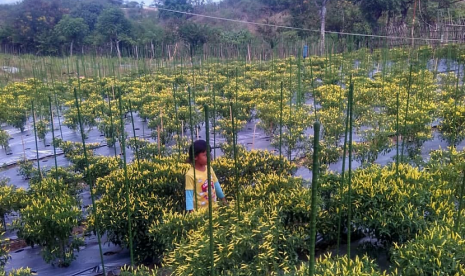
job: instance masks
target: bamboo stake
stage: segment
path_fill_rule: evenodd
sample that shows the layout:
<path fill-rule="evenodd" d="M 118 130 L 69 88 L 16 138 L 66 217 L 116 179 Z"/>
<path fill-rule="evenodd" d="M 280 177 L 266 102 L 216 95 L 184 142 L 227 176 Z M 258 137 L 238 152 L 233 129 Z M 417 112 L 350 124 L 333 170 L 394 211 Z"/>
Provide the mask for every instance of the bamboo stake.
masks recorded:
<path fill-rule="evenodd" d="M 462 184 L 460 188 L 458 207 L 458 211 L 457 216 L 455 223 L 455 231 L 458 232 L 461 221 L 461 215 L 463 207 L 463 199 L 465 187 L 465 170 L 463 173 Z"/>
<path fill-rule="evenodd" d="M 412 81 L 412 69 L 413 65 L 411 63 L 410 67 L 409 82 L 407 92 L 407 99 L 405 115 L 403 128 L 402 133 L 402 142 L 401 157 L 401 161 L 404 162 L 404 154 L 405 138 L 407 137 L 406 128 L 408 115 L 409 109 L 410 97 L 410 93 Z"/>
<path fill-rule="evenodd" d="M 240 202 L 240 188 L 238 178 L 239 178 L 237 162 L 237 145 L 236 141 L 237 141 L 236 137 L 237 135 L 236 126 L 232 110 L 233 110 L 233 104 L 234 103 L 230 102 L 231 117 L 232 127 L 233 149 L 235 174 L 236 192 L 236 196 L 237 214 L 239 219 L 241 217 Z"/>
<path fill-rule="evenodd" d="M 345 128 L 344 142 L 343 149 L 343 155 L 342 166 L 341 181 L 339 191 L 340 195 L 342 196 L 345 179 L 346 156 L 347 154 L 347 144 L 349 127 L 350 107 L 350 100 L 349 102 L 348 100 L 346 113 Z M 339 218 L 338 216 L 337 245 L 337 253 L 339 256 L 340 252 L 340 237 L 342 221 L 342 202 L 339 206 L 338 213 Z"/>
<path fill-rule="evenodd" d="M 161 150 L 160 135 L 161 137 L 160 132 L 160 128 L 161 130 L 160 126 L 157 126 L 157 141 L 158 151 L 158 155 L 161 156 Z"/>
<path fill-rule="evenodd" d="M 351 246 L 350 247 L 351 239 L 351 223 L 352 209 L 351 196 L 352 190 L 351 186 L 352 182 L 352 158 L 353 148 L 352 150 L 353 142 L 353 106 L 354 102 L 353 101 L 353 97 L 354 83 L 351 81 L 349 89 L 349 100 L 350 104 L 349 105 L 350 109 L 349 114 L 350 114 L 349 123 L 349 157 L 348 180 L 348 199 L 347 204 L 348 208 L 347 237 L 347 256 L 349 261 L 351 254 L 350 250 Z M 350 260 L 348 263 L 348 271 L 350 271 Z"/>
<path fill-rule="evenodd" d="M 280 129 L 279 146 L 279 154 L 280 162 L 283 162 L 282 157 L 282 136 L 283 118 L 283 83 L 281 80 L 281 85 L 280 102 Z"/>
<path fill-rule="evenodd" d="M 39 179 L 41 182 L 42 176 L 40 166 L 39 154 L 38 145 L 37 133 L 36 122 L 36 117 L 35 113 L 34 102 L 33 101 L 31 102 L 32 106 L 32 113 L 33 121 L 34 133 L 36 150 L 37 166 L 38 167 Z"/>
<path fill-rule="evenodd" d="M 122 131 L 121 132 L 121 147 L 123 155 L 123 165 L 125 177 L 126 202 L 127 207 L 128 219 L 129 244 L 131 264 L 134 267 L 135 262 L 134 261 L 133 240 L 131 210 L 130 191 L 130 187 L 128 173 L 127 168 L 126 153 L 125 140 L 126 140 L 124 128 L 124 117 L 122 105 L 122 100 L 121 91 L 119 90 L 120 97 L 119 98 L 120 121 Z"/>
<path fill-rule="evenodd" d="M 207 175 L 208 187 L 209 221 L 209 234 L 210 256 L 210 275 L 215 275 L 214 262 L 214 249 L 213 226 L 213 206 L 212 187 L 211 162 L 211 155 L 208 150 L 210 146 L 209 145 L 209 110 L 207 105 L 204 106 L 205 116 L 206 139 L 207 143 Z M 198 185 L 196 182 L 194 186 Z"/>
<path fill-rule="evenodd" d="M 317 120 L 314 124 L 314 143 L 312 175 L 312 179 L 311 208 L 311 218 L 310 224 L 311 222 L 310 237 L 310 248 L 309 271 L 309 275 L 313 276 L 315 272 L 315 253 L 316 231 L 316 205 L 318 189 L 318 185 L 319 163 L 319 146 L 320 128 L 320 124 Z"/>
<path fill-rule="evenodd" d="M 255 123 L 254 126 L 253 138 L 252 145 L 252 149 L 256 148 L 255 147 L 255 141 L 256 131 L 257 123 Z"/>
<path fill-rule="evenodd" d="M 52 104 L 52 100 L 50 96 L 49 97 L 49 108 L 51 120 L 52 138 L 52 143 L 54 154 L 55 168 L 56 174 L 56 178 L 58 184 L 58 168 L 56 151 L 55 142 L 54 124 L 53 119 Z"/>
<path fill-rule="evenodd" d="M 133 136 L 135 143 L 135 147 L 136 155 L 138 166 L 140 166 L 139 148 L 138 140 L 136 136 L 135 128 L 134 119 L 133 113 L 131 100 L 129 100 L 129 107 L 131 115 L 131 120 L 133 132 Z"/>
<path fill-rule="evenodd" d="M 192 150 L 192 155 L 193 157 L 195 152 L 194 137 L 193 123 L 192 116 L 192 110 L 191 93 L 191 89 L 189 85 L 188 87 L 188 92 L 189 108 L 190 128 L 191 140 L 192 144 L 192 148 L 188 149 L 191 150 Z M 198 208 L 197 191 L 197 185 L 194 185 L 194 192 L 195 210 L 199 209 Z M 193 160 L 189 160 L 192 162 L 194 175 L 194 181 L 196 181 L 196 180 L 195 159 L 195 157 Z"/>
<path fill-rule="evenodd" d="M 113 144 L 114 151 L 114 155 L 115 157 L 117 156 L 116 141 L 114 133 L 114 125 L 112 113 L 111 103 L 111 99 L 109 93 L 107 94 L 108 100 L 109 109 L 110 125 L 110 130 L 111 140 Z M 113 96 L 115 100 L 114 93 L 114 89 L 113 91 Z"/>
<path fill-rule="evenodd" d="M 94 189 L 93 180 L 89 171 L 89 165 L 87 153 L 87 149 L 85 141 L 85 137 L 84 130 L 82 122 L 80 108 L 79 106 L 77 92 L 75 88 L 74 89 L 75 105 L 77 109 L 78 115 L 78 120 L 79 124 L 83 148 L 84 159 L 86 166 L 87 176 L 86 174 L 88 185 L 89 183 L 92 205 L 92 211 L 96 221 L 95 227 L 99 249 L 100 256 L 103 274 L 106 275 L 102 248 L 101 243 L 101 234 L 99 224 L 99 218 L 95 201 Z"/>

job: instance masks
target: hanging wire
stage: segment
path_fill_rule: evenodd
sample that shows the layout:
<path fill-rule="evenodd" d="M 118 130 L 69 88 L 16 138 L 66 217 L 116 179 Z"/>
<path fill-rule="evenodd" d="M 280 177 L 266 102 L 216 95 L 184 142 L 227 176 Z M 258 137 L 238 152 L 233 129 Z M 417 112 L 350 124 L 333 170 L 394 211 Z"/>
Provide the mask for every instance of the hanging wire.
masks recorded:
<path fill-rule="evenodd" d="M 169 12 L 176 13 L 201 17 L 218 20 L 227 21 L 246 24 L 271 27 L 278 28 L 301 31 L 312 32 L 317 33 L 321 33 L 321 30 L 311 29 L 299 27 L 295 27 L 283 25 L 279 25 L 266 23 L 254 22 L 242 20 L 231 19 L 222 17 L 212 16 L 200 14 L 169 9 L 157 7 L 158 10 L 168 11 Z M 413 37 L 392 36 L 384 35 L 379 35 L 356 33 L 345 32 L 331 31 L 323 31 L 327 34 L 332 34 L 352 36 L 365 37 L 379 38 L 396 39 L 415 40 L 426 41 L 443 41 L 440 39 L 431 38 Z M 453 42 L 461 42 L 458 40 L 447 40 Z"/>

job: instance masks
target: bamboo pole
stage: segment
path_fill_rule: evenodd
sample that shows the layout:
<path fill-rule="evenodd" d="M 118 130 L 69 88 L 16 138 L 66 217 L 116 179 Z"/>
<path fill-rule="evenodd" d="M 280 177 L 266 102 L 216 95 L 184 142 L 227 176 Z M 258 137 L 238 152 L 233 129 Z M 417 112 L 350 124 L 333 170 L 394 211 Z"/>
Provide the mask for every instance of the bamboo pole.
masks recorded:
<path fill-rule="evenodd" d="M 311 216 L 310 221 L 311 225 L 310 234 L 310 248 L 309 271 L 309 275 L 313 276 L 315 272 L 315 253 L 316 231 L 316 217 L 317 213 L 316 211 L 317 205 L 316 203 L 317 199 L 318 187 L 319 163 L 319 146 L 320 128 L 320 124 L 317 120 L 314 124 L 314 142 L 312 174 L 312 182 L 311 205 Z"/>
<path fill-rule="evenodd" d="M 126 151 L 125 142 L 126 140 L 124 128 L 124 117 L 122 105 L 122 100 L 121 91 L 119 91 L 120 96 L 119 99 L 119 105 L 121 130 L 121 147 L 123 155 L 123 166 L 125 178 L 126 203 L 127 207 L 128 219 L 129 244 L 131 264 L 133 266 L 135 265 L 134 258 L 133 244 L 132 221 L 131 217 L 132 215 L 131 211 L 130 190 L 129 178 L 128 176 L 126 156 Z"/>
<path fill-rule="evenodd" d="M 350 101 L 348 100 L 346 113 L 345 128 L 344 142 L 343 149 L 342 171 L 341 174 L 341 181 L 339 189 L 339 192 L 342 198 L 344 184 L 345 182 L 345 169 L 346 165 L 347 145 L 349 127 L 350 107 Z M 343 207 L 342 201 L 339 206 L 338 212 L 338 216 L 337 245 L 337 253 L 339 256 L 340 252 L 340 237 L 342 221 L 342 205 Z"/>
<path fill-rule="evenodd" d="M 192 148 L 188 149 L 192 151 L 192 155 L 193 157 L 195 152 L 194 139 L 194 133 L 192 115 L 192 110 L 191 93 L 191 89 L 189 85 L 188 87 L 188 91 L 189 109 L 190 129 L 191 139 L 192 144 Z M 194 185 L 194 192 L 195 210 L 199 209 L 198 208 L 197 193 L 197 185 Z M 192 159 L 194 160 L 189 160 L 192 162 L 194 175 L 194 180 L 196 180 L 195 160 L 195 158 Z"/>
<path fill-rule="evenodd" d="M 236 126 L 233 114 L 233 104 L 234 103 L 230 102 L 231 117 L 232 127 L 233 148 L 234 162 L 235 177 L 236 189 L 236 196 L 237 214 L 239 219 L 241 217 L 240 202 L 240 190 L 238 169 L 237 160 L 237 141 L 236 137 L 237 135 Z"/>
<path fill-rule="evenodd" d="M 82 122 L 80 108 L 76 89 L 74 88 L 75 105 L 77 109 L 78 115 L 78 120 L 79 124 L 83 148 L 84 160 L 85 161 L 87 174 L 86 174 L 88 185 L 89 183 L 92 205 L 92 211 L 96 221 L 95 226 L 96 234 L 99 247 L 99 252 L 101 261 L 102 269 L 103 274 L 106 275 L 102 248 L 101 243 L 101 234 L 99 224 L 99 219 L 96 205 L 95 200 L 93 180 L 89 171 L 89 163 L 87 153 L 87 149 L 85 141 L 85 137 L 84 130 Z"/>
<path fill-rule="evenodd" d="M 57 175 L 56 176 L 57 184 L 58 182 L 58 167 L 56 151 L 55 142 L 54 121 L 53 123 L 52 101 L 51 96 L 49 96 L 49 108 L 51 121 L 52 137 L 52 144 L 54 153 L 55 169 Z"/>
<path fill-rule="evenodd" d="M 36 123 L 36 119 L 34 103 L 33 101 L 31 102 L 32 108 L 32 112 L 33 124 L 35 141 L 36 151 L 37 164 L 39 176 L 39 180 L 43 179 L 42 178 L 42 175 L 40 167 L 39 153 L 38 146 L 37 132 Z"/>
<path fill-rule="evenodd" d="M 138 140 L 136 135 L 135 128 L 133 112 L 131 100 L 129 100 L 129 106 L 131 117 L 132 128 L 133 132 L 133 136 L 135 143 L 135 147 L 136 157 L 138 165 L 139 167 L 140 163 L 139 148 Z"/>
<path fill-rule="evenodd" d="M 347 233 L 347 257 L 349 261 L 348 264 L 348 272 L 351 268 L 350 260 L 351 252 L 350 253 L 351 247 L 350 245 L 351 241 L 351 227 L 352 205 L 351 201 L 352 185 L 351 187 L 352 181 L 352 160 L 353 148 L 352 150 L 353 142 L 353 97 L 354 84 L 351 79 L 349 90 L 349 112 L 350 116 L 349 121 L 349 157 L 348 180 L 348 198 L 347 202 L 348 210 Z"/>
<path fill-rule="evenodd" d="M 207 145 L 207 173 L 208 187 L 209 221 L 209 232 L 210 258 L 210 275 L 215 276 L 214 261 L 214 248 L 213 225 L 213 207 L 212 186 L 211 163 L 211 155 L 209 151 L 210 146 L 209 143 L 209 109 L 207 105 L 204 106 L 205 116 L 206 139 Z M 198 185 L 196 182 L 194 186 Z"/>

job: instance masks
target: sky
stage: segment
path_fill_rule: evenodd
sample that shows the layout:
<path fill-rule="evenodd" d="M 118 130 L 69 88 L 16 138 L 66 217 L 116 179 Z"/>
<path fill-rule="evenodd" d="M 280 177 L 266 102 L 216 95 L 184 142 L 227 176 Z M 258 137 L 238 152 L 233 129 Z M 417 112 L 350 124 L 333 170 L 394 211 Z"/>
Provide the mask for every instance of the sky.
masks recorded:
<path fill-rule="evenodd" d="M 19 0 L 0 0 L 0 4 L 11 4 L 21 1 Z M 213 2 L 218 2 L 221 0 L 213 0 Z M 152 2 L 150 1 L 145 1 L 148 2 Z"/>
<path fill-rule="evenodd" d="M 18 2 L 18 0 L 0 0 L 0 4 L 12 4 L 16 2 Z"/>

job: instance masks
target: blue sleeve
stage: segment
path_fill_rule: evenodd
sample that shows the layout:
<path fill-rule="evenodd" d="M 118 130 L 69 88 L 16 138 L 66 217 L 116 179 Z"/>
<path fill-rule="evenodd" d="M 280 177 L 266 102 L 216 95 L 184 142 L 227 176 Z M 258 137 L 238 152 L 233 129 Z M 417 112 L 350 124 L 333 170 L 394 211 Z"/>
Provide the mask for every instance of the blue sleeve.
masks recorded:
<path fill-rule="evenodd" d="M 194 191 L 192 190 L 187 190 L 185 191 L 186 199 L 186 210 L 189 211 L 194 209 L 194 199 L 193 201 Z"/>
<path fill-rule="evenodd" d="M 222 189 L 218 181 L 214 183 L 215 188 L 217 197 L 221 199 L 225 197 L 223 193 Z"/>

